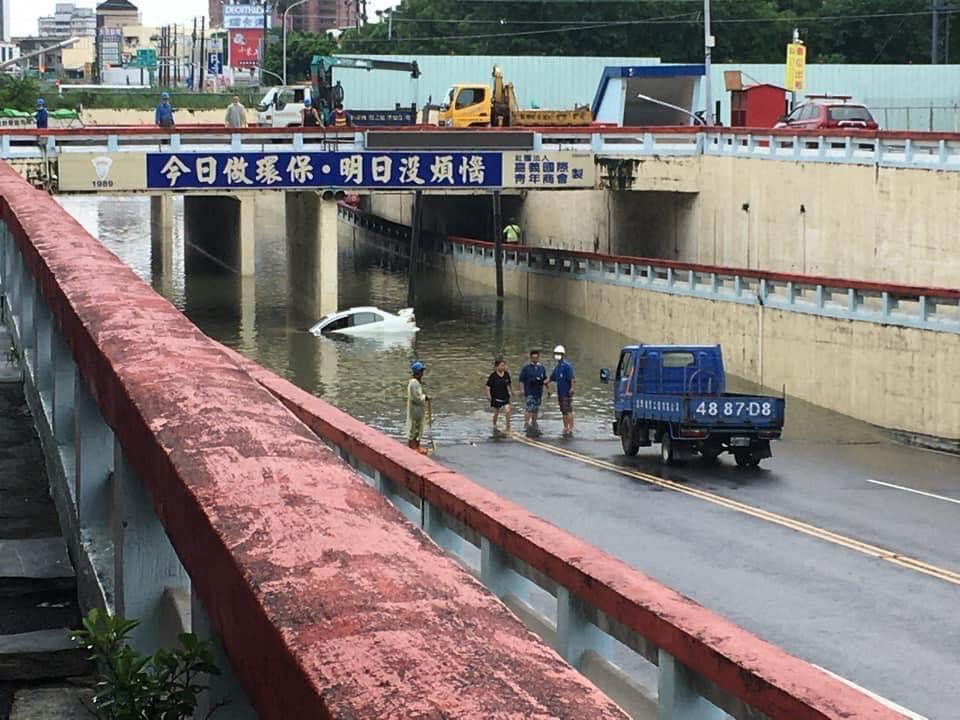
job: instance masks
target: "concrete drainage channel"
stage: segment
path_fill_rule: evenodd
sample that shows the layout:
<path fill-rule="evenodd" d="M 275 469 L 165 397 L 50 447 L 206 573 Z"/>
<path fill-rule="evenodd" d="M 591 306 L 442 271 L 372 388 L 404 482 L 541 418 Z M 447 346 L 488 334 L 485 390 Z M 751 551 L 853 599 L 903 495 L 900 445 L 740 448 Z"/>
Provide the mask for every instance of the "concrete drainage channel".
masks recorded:
<path fill-rule="evenodd" d="M 0 323 L 0 720 L 69 720 L 90 717 L 79 700 L 86 681 L 76 680 L 90 671 L 81 651 L 69 640 L 69 631 L 79 625 L 75 575 L 47 487 L 44 457 L 23 392 L 20 359 L 13 349 L 7 328 Z"/>

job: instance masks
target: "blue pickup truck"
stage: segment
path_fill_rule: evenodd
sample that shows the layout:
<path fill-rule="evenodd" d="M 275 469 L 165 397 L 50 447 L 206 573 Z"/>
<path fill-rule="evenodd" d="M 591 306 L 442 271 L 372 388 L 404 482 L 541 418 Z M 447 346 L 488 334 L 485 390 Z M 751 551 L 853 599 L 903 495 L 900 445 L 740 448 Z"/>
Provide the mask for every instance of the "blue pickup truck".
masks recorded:
<path fill-rule="evenodd" d="M 613 403 L 615 414 L 612 432 L 620 437 L 624 453 L 631 456 L 638 454 L 639 448 L 660 442 L 662 461 L 668 464 L 677 459 L 698 454 L 713 460 L 725 451 L 733 454 L 739 467 L 756 467 L 763 459 L 771 457 L 770 441 L 780 438 L 784 422 L 785 398 L 725 393 L 725 375 L 720 345 L 658 345 L 638 344 L 622 348 L 614 380 Z M 610 371 L 603 368 L 600 380 L 610 382 Z"/>

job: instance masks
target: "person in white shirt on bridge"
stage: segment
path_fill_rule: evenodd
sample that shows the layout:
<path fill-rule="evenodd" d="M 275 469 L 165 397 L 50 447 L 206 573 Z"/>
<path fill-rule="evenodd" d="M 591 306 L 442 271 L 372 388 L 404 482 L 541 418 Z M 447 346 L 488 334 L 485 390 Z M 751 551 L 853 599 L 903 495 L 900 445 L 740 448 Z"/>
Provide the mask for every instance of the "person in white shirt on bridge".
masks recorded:
<path fill-rule="evenodd" d="M 247 118 L 246 109 L 241 103 L 238 95 L 233 95 L 231 103 L 226 110 L 225 125 L 229 128 L 243 128 L 247 127 Z"/>

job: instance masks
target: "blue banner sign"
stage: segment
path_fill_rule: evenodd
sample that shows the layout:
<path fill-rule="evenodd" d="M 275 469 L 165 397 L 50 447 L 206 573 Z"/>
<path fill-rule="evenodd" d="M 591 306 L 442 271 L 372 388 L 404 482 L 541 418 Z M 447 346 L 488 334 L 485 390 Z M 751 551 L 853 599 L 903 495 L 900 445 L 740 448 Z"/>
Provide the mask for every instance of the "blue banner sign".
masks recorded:
<path fill-rule="evenodd" d="M 147 153 L 147 189 L 182 189 L 357 188 L 495 188 L 503 186 L 503 155 L 498 152 L 396 152 L 374 153 L 326 152 L 218 153 Z"/>

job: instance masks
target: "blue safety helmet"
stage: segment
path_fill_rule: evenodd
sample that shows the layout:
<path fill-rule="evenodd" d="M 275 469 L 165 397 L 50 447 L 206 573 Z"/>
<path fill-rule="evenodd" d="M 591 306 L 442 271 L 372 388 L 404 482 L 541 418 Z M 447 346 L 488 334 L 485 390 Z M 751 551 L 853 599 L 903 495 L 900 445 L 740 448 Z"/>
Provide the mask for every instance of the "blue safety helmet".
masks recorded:
<path fill-rule="evenodd" d="M 312 105 L 312 101 L 310 98 L 306 98 L 304 101 L 305 108 L 306 107 L 311 107 Z"/>
<path fill-rule="evenodd" d="M 420 361 L 414 361 L 411 365 L 411 372 L 414 374 L 422 373 L 425 369 L 425 365 Z"/>
<path fill-rule="evenodd" d="M 38 98 L 37 103 L 37 107 L 43 107 L 45 106 L 45 102 L 43 98 Z"/>
<path fill-rule="evenodd" d="M 170 96 L 168 92 L 162 92 L 160 96 L 161 100 L 169 100 Z"/>

